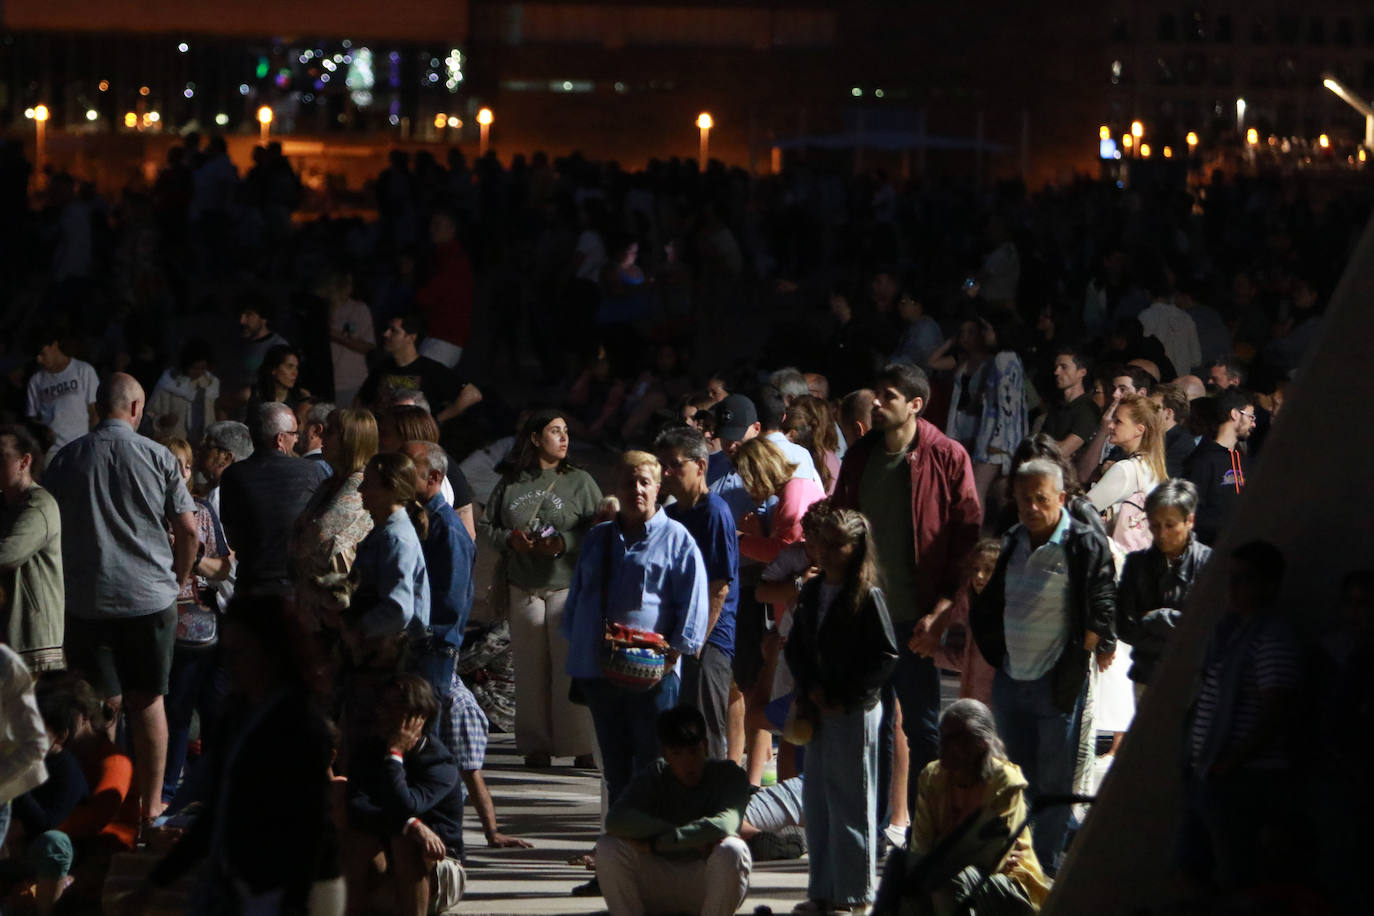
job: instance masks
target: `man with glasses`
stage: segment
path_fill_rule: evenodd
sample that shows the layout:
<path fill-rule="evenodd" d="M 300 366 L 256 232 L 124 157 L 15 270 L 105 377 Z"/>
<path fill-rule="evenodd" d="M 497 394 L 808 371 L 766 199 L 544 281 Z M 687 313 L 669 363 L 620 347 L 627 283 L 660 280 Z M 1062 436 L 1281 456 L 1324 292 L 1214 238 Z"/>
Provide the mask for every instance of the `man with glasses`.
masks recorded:
<path fill-rule="evenodd" d="M 295 413 L 282 402 L 261 403 L 251 421 L 255 450 L 250 458 L 227 467 L 221 479 L 221 519 L 226 536 L 237 557 L 237 592 L 241 594 L 288 594 L 292 587 L 288 570 L 288 546 L 293 526 L 316 489 L 331 473 L 326 463 L 299 459 L 294 452 L 299 433 Z"/>
<path fill-rule="evenodd" d="M 1237 448 L 1238 444 L 1248 439 L 1255 427 L 1256 415 L 1252 396 L 1238 388 L 1229 388 L 1221 391 L 1210 400 L 1217 433 L 1197 446 L 1184 465 L 1184 475 L 1198 488 L 1199 500 L 1196 512 L 1195 536 L 1204 544 L 1214 546 L 1226 521 L 1243 491 L 1246 483 L 1243 455 Z"/>

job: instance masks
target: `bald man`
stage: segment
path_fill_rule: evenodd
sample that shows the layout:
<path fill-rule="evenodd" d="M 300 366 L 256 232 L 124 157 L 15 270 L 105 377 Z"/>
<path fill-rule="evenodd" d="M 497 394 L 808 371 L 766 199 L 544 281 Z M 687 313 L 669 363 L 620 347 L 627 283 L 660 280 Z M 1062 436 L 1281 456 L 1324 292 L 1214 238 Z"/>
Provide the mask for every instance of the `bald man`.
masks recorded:
<path fill-rule="evenodd" d="M 1180 386 L 1185 392 L 1189 402 L 1196 400 L 1206 395 L 1206 388 L 1203 382 L 1198 376 L 1189 374 L 1181 376 L 1175 380 L 1174 384 Z"/>
<path fill-rule="evenodd" d="M 141 385 L 129 375 L 115 372 L 97 390 L 96 409 L 100 421 L 92 432 L 72 441 L 57 454 L 42 481 L 56 499 L 62 514 L 67 626 L 65 647 L 71 666 L 84 672 L 100 696 L 117 712 L 122 707 L 127 711 L 135 750 L 134 788 L 139 794 L 144 823 L 162 812 L 161 792 L 167 747 L 167 727 L 162 698 L 167 693 L 177 621 L 177 595 L 190 575 L 199 548 L 195 506 L 183 482 L 178 461 L 165 447 L 136 433 L 147 401 Z"/>

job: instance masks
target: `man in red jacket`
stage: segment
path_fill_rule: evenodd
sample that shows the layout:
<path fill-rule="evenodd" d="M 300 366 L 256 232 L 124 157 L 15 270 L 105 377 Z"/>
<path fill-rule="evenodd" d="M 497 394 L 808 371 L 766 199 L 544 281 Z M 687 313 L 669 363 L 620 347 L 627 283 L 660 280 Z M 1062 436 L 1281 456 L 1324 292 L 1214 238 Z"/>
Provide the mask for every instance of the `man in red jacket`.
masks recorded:
<path fill-rule="evenodd" d="M 918 773 L 938 755 L 940 677 L 931 655 L 937 650 L 949 612 L 960 589 L 964 564 L 978 539 L 983 513 L 978 500 L 970 458 L 964 448 L 920 416 L 931 393 L 924 371 L 902 363 L 885 367 L 876 380 L 871 432 L 851 445 L 845 456 L 832 500 L 837 507 L 858 508 L 873 525 L 887 604 L 902 651 L 885 697 L 883 744 L 880 750 L 880 772 L 889 775 L 893 693 L 902 710 L 904 730 L 910 752 L 909 773 Z M 880 807 L 885 807 L 886 795 L 881 794 Z M 880 777 L 881 790 L 889 781 Z"/>
<path fill-rule="evenodd" d="M 473 269 L 462 244 L 457 237 L 457 216 L 451 209 L 435 209 L 430 222 L 430 239 L 434 249 L 429 279 L 416 293 L 416 302 L 426 321 L 428 335 L 421 344 L 420 353 L 443 364 L 451 369 L 457 365 L 471 334 L 473 306 Z"/>

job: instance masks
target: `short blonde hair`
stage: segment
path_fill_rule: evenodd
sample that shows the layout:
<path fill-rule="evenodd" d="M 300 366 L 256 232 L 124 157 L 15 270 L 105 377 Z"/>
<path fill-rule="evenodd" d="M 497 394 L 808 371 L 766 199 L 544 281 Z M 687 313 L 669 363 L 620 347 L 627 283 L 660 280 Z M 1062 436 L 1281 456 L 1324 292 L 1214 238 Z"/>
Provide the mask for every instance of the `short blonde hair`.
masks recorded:
<path fill-rule="evenodd" d="M 623 476 L 637 470 L 642 467 L 648 467 L 655 483 L 661 483 L 662 469 L 660 462 L 654 455 L 648 452 L 637 450 L 631 450 L 625 452 L 621 457 L 618 469 L 618 476 Z"/>
<path fill-rule="evenodd" d="M 760 494 L 775 495 L 794 475 L 798 466 L 788 461 L 779 448 L 772 442 L 757 436 L 741 444 L 733 457 L 733 463 L 743 482 L 746 490 L 752 497 Z"/>

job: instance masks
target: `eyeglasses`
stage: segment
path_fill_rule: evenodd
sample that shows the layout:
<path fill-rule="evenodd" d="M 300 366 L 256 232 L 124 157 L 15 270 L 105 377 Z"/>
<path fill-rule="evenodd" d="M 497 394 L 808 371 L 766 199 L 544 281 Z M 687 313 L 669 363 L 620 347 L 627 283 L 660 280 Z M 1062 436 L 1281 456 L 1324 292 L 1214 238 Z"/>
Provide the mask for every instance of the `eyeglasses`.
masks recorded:
<path fill-rule="evenodd" d="M 1252 410 L 1250 411 L 1244 411 L 1240 412 L 1240 416 L 1247 419 L 1254 421 L 1256 417 L 1256 413 Z"/>

